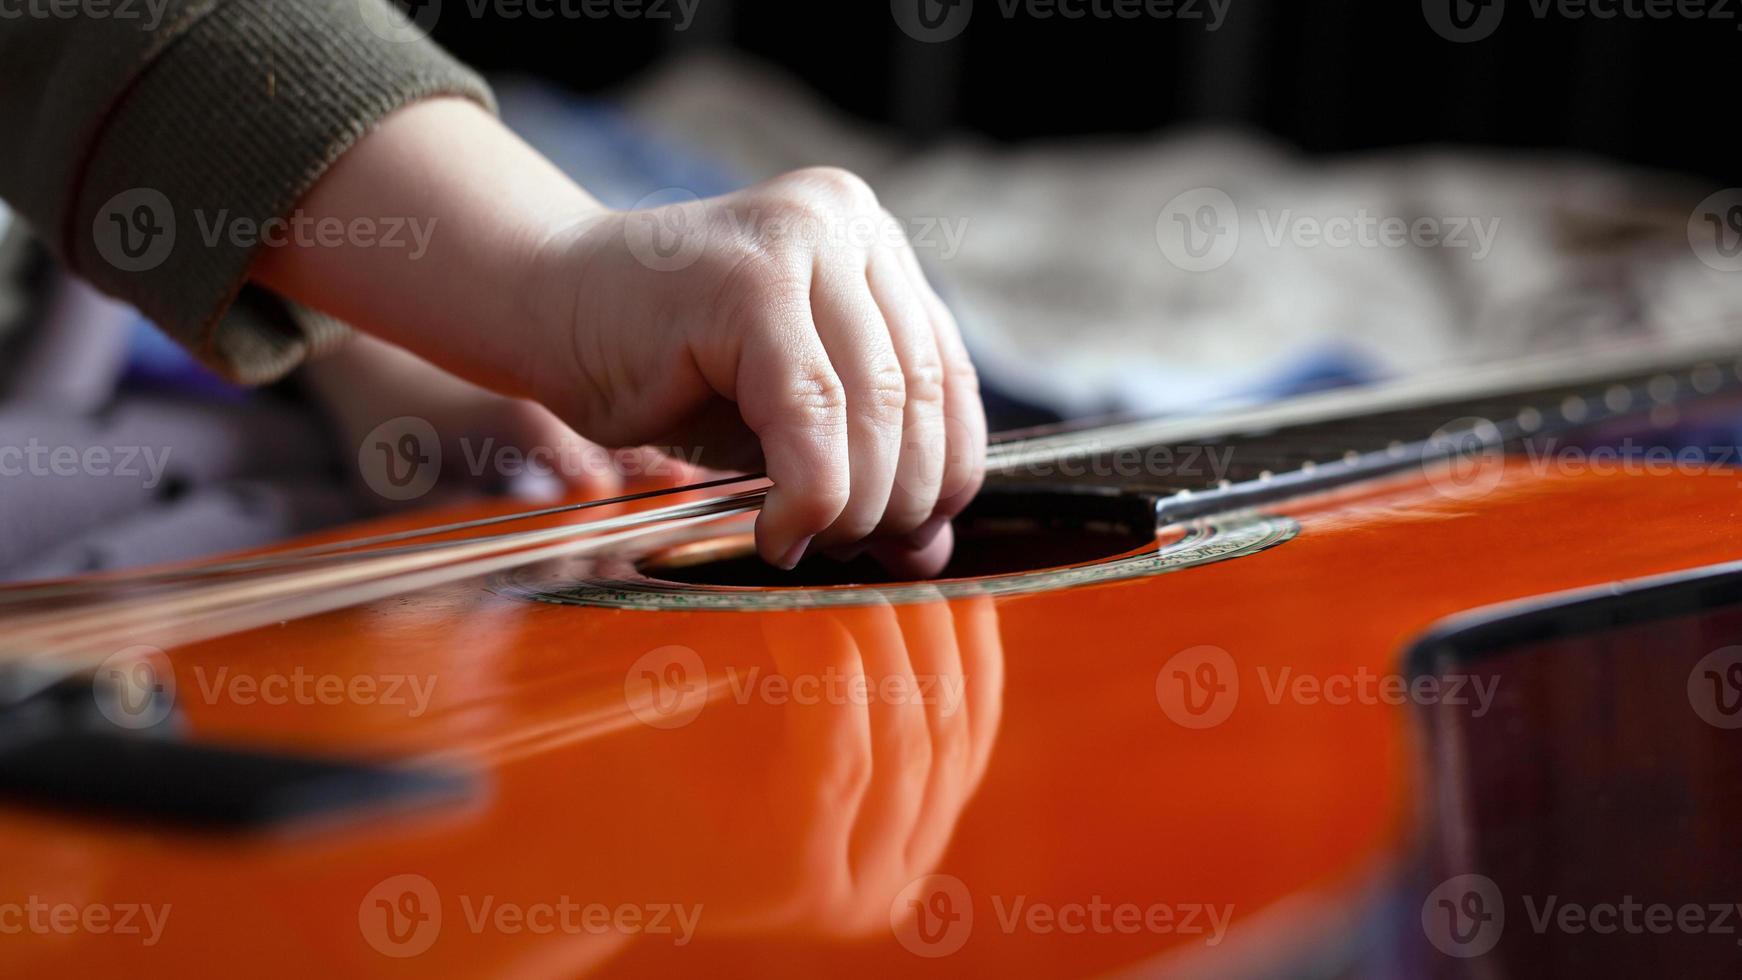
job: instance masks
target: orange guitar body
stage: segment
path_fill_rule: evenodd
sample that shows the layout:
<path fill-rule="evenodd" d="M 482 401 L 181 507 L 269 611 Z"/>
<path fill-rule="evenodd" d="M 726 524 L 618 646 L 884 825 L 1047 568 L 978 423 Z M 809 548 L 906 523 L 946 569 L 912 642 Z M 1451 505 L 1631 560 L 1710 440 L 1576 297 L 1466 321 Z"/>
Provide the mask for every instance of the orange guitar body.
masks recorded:
<path fill-rule="evenodd" d="M 166 651 L 191 738 L 348 758 L 442 762 L 476 774 L 476 791 L 458 803 L 254 833 L 219 834 L 18 806 L 0 808 L 0 901 L 34 907 L 0 920 L 7 975 L 312 976 L 1056 976 L 1144 971 L 1252 975 L 1351 961 L 1390 895 L 1411 930 L 1427 893 L 1397 883 L 1459 833 L 1457 807 L 1432 787 L 1449 761 L 1426 732 L 1423 699 L 1458 704 L 1449 688 L 1399 699 L 1408 647 L 1446 617 L 1496 604 L 1742 559 L 1742 493 L 1730 469 L 1652 475 L 1544 472 L 1516 459 L 1490 493 L 1448 494 L 1419 474 L 1261 509 L 1271 537 L 1229 557 L 1112 579 L 1026 590 L 903 592 L 813 608 L 628 608 L 532 600 L 497 581 L 444 586 Z M 1553 705 L 1499 677 L 1489 708 L 1528 715 Z M 1661 669 L 1679 691 L 1691 663 L 1670 658 Z M 1704 725 L 1708 754 L 1736 733 Z"/>

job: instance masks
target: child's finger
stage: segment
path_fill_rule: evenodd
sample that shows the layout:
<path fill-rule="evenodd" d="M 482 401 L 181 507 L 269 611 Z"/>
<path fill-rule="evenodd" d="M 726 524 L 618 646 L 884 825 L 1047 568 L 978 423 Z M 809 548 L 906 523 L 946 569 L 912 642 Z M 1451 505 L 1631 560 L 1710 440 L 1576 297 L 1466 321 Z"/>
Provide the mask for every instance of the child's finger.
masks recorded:
<path fill-rule="evenodd" d="M 813 275 L 812 310 L 820 338 L 845 389 L 851 482 L 849 498 L 844 510 L 817 542 L 823 546 L 852 544 L 869 535 L 884 519 L 902 450 L 904 407 L 907 397 L 901 364 L 877 303 L 867 287 L 861 261 L 821 263 Z"/>
<path fill-rule="evenodd" d="M 910 285 L 928 311 L 934 339 L 943 368 L 944 412 L 947 446 L 937 512 L 953 516 L 962 510 L 978 492 L 983 482 L 988 441 L 988 431 L 977 373 L 970 359 L 953 315 L 929 283 L 912 248 L 903 246 L 897 253 Z"/>
<path fill-rule="evenodd" d="M 873 254 L 866 276 L 887 324 L 891 342 L 898 357 L 906 394 L 895 485 L 878 531 L 881 536 L 907 536 L 930 520 L 937 503 L 943 474 L 947 443 L 944 422 L 944 372 L 928 313 L 913 290 L 893 253 L 884 247 Z"/>
<path fill-rule="evenodd" d="M 851 488 L 846 394 L 803 303 L 764 303 L 753 316 L 760 317 L 742 337 L 733 392 L 743 419 L 761 443 L 767 473 L 773 484 L 756 525 L 758 551 L 767 562 L 789 568 L 801 558 L 811 539 L 834 523 L 847 505 Z"/>

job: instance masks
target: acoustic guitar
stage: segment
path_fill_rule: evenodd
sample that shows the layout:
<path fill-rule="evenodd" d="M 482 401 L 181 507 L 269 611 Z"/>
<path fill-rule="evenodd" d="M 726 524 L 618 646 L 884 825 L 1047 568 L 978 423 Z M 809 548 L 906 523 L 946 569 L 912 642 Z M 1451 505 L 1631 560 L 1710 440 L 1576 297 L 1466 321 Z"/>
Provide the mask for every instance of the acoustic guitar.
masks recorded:
<path fill-rule="evenodd" d="M 750 476 L 519 513 L 501 502 L 401 517 L 244 556 L 0 591 L 0 973 L 10 976 L 994 976 L 1439 977 L 1735 976 L 1742 957 L 1742 480 L 1728 423 L 1742 411 L 1742 343 L 1695 338 L 1541 359 L 1207 415 L 1017 432 L 993 442 L 988 488 L 958 522 L 958 553 L 936 581 L 887 581 L 873 564 L 816 560 L 782 572 L 755 561 L 747 532 L 766 483 Z"/>

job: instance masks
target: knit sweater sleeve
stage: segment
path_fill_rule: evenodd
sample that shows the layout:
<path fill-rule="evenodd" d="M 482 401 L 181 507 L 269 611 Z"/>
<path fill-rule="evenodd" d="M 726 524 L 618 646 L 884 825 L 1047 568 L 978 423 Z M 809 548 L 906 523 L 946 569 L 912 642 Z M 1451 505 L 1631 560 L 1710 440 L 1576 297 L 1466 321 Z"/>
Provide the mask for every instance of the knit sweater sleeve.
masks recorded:
<path fill-rule="evenodd" d="M 391 0 L 17 0 L 0 19 L 0 195 L 72 269 L 110 294 L 130 302 L 215 369 L 246 384 L 272 380 L 343 335 L 345 329 L 327 318 L 226 315 L 243 287 L 270 220 L 291 218 L 298 201 L 333 163 L 386 115 L 407 103 L 442 94 L 465 97 L 494 108 L 484 81 L 439 49 Z"/>

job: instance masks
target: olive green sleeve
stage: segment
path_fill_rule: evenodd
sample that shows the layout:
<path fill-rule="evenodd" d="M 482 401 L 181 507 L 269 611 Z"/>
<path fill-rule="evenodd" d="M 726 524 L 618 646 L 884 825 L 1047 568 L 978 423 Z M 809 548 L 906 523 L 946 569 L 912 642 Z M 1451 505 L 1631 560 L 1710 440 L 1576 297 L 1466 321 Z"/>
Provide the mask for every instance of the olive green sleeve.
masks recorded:
<path fill-rule="evenodd" d="M 388 0 L 90 0 L 66 16 L 27 12 L 65 10 L 67 5 L 21 5 L 25 16 L 0 18 L 0 195 L 72 269 L 110 294 L 130 302 L 215 369 L 246 384 L 272 380 L 344 335 L 345 328 L 324 317 L 228 315 L 247 278 L 263 222 L 288 216 L 329 165 L 394 108 L 435 95 L 458 95 L 494 108 L 486 84 L 424 37 Z"/>

